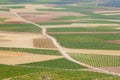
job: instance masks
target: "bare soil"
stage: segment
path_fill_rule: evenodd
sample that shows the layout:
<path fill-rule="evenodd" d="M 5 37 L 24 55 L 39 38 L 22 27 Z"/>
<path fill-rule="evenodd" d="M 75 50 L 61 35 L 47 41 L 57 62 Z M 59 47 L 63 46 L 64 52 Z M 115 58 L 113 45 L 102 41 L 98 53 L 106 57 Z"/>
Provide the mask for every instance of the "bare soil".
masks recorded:
<path fill-rule="evenodd" d="M 51 21 L 51 20 L 59 17 L 68 16 L 83 16 L 83 15 L 79 13 L 69 12 L 40 12 L 42 13 L 32 14 L 33 13 L 29 14 L 31 13 L 27 14 L 20 14 L 20 16 L 24 18 L 33 22 L 47 22 Z"/>
<path fill-rule="evenodd" d="M 8 51 L 0 51 L 0 64 L 5 64 L 10 65 L 21 64 L 28 63 L 37 62 L 49 60 L 55 59 L 62 58 L 62 56 L 58 56 L 44 55 L 31 54 L 27 53 L 16 52 Z"/>
<path fill-rule="evenodd" d="M 116 67 L 112 66 L 107 66 L 109 67 L 100 67 L 100 69 L 106 70 L 110 72 L 114 72 L 120 74 L 120 66 Z"/>
<path fill-rule="evenodd" d="M 0 47 L 15 47 L 28 48 L 34 48 L 33 43 L 33 39 L 36 38 L 41 37 L 43 36 L 38 34 L 32 33 L 26 33 L 12 32 L 0 32 L 0 36 L 3 36 L 1 37 L 0 38 Z"/>
<path fill-rule="evenodd" d="M 115 44 L 120 44 L 120 40 L 110 40 L 112 41 L 107 41 Z"/>
<path fill-rule="evenodd" d="M 0 18 L 17 18 L 17 16 L 9 12 L 0 12 Z"/>
<path fill-rule="evenodd" d="M 17 24 L 22 23 L 20 24 L 25 23 L 26 23 L 26 22 L 19 18 L 9 18 L 11 19 L 6 19 L 4 22 L 4 24 L 11 24 L 9 23 L 13 24 Z"/>

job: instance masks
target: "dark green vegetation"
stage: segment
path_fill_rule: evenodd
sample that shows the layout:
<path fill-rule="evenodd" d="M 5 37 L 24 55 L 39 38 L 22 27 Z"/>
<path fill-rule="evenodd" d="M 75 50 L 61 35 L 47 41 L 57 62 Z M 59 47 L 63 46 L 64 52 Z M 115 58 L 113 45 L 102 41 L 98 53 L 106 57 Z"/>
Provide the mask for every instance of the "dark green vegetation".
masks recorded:
<path fill-rule="evenodd" d="M 66 28 L 48 28 L 47 31 L 50 32 L 120 32 L 120 30 L 116 29 L 113 29 L 116 27 L 111 27 L 107 26 L 109 27 L 105 26 L 103 27 L 90 27 L 92 28 L 86 27 L 87 28 L 80 27 L 76 27 L 72 28 L 74 27 Z"/>
<path fill-rule="evenodd" d="M 7 31 L 20 32 L 27 32 L 38 33 L 42 30 L 40 28 L 35 26 L 31 24 L 0 24 L 0 31 Z"/>
<path fill-rule="evenodd" d="M 102 55 L 88 54 L 75 53 L 77 54 L 73 53 L 72 53 L 68 55 L 70 55 L 70 56 L 79 61 L 90 65 L 98 67 L 109 66 L 120 66 L 120 56 L 106 55 Z"/>
<path fill-rule="evenodd" d="M 20 66 L 14 66 L 0 65 L 0 74 L 1 72 L 0 76 L 0 80 L 4 79 L 5 78 L 10 78 L 14 77 L 16 77 L 17 78 L 15 79 L 15 78 L 10 80 L 42 80 L 44 79 L 41 79 L 45 76 L 49 77 L 53 80 L 74 80 L 72 79 L 76 80 L 80 79 L 78 80 L 92 80 L 98 78 L 96 79 L 106 78 L 106 77 L 108 78 L 104 80 L 106 80 L 110 77 L 113 77 L 113 79 L 110 80 L 116 80 L 114 79 L 119 80 L 120 78 L 118 76 L 114 76 L 101 73 L 94 72 L 84 71 L 78 71 L 74 70 L 76 71 L 70 70 L 71 71 L 67 70 L 61 70 L 53 69 L 37 68 L 24 67 Z M 15 76 L 22 76 L 23 77 L 17 77 Z M 116 77 L 118 77 L 118 79 L 114 78 Z M 28 75 L 24 75 L 26 74 L 28 74 Z M 8 73 L 10 74 L 5 74 Z M 25 76 L 23 76 L 21 75 L 23 75 Z M 33 74 L 30 74 L 31 73 Z"/>
<path fill-rule="evenodd" d="M 66 69 L 79 69 L 86 68 L 73 62 L 66 60 L 68 59 L 60 58 L 62 59 L 58 59 L 46 61 L 32 63 L 24 64 L 23 65 L 29 66 L 42 67 L 53 68 Z"/>
<path fill-rule="evenodd" d="M 38 24 L 42 25 L 61 25 L 72 24 L 72 22 L 43 22 Z"/>
<path fill-rule="evenodd" d="M 49 55 L 61 55 L 60 52 L 59 52 L 56 50 L 46 50 L 40 49 L 36 49 L 22 48 L 4 48 L 0 47 L 0 50 L 3 51 L 11 51 L 24 52 L 36 54 L 40 54 Z"/>
<path fill-rule="evenodd" d="M 120 40 L 120 34 L 61 34 L 63 35 L 56 34 L 52 34 L 52 36 L 56 38 L 60 43 L 62 46 L 69 48 L 74 48 L 89 49 L 100 49 L 115 50 L 120 50 L 120 44 L 115 44 L 108 41 L 113 40 Z"/>

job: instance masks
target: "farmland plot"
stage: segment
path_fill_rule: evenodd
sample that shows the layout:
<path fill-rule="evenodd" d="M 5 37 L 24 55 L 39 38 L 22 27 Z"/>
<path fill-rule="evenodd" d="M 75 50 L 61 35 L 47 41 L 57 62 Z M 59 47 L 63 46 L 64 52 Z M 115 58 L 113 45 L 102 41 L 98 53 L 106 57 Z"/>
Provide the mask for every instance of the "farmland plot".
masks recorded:
<path fill-rule="evenodd" d="M 63 35 L 56 34 L 52 34 L 52 36 L 56 38 L 60 43 L 63 47 L 72 48 L 76 49 L 74 48 L 81 49 L 99 49 L 103 50 L 101 49 L 108 50 L 118 50 L 120 49 L 120 45 L 118 44 L 116 44 L 108 41 L 115 40 L 120 40 L 120 34 L 75 34 L 77 35 L 71 34 L 61 34 Z"/>
<path fill-rule="evenodd" d="M 55 59 L 62 58 L 62 56 L 57 56 L 43 55 L 35 54 L 23 53 L 19 52 L 5 51 L 0 51 L 0 64 L 12 65 L 21 64 L 35 62 L 43 61 Z"/>
<path fill-rule="evenodd" d="M 34 39 L 33 42 L 34 47 L 43 48 L 55 48 L 57 47 L 53 44 L 52 40 L 51 40 L 48 38 L 36 38 L 38 39 Z"/>

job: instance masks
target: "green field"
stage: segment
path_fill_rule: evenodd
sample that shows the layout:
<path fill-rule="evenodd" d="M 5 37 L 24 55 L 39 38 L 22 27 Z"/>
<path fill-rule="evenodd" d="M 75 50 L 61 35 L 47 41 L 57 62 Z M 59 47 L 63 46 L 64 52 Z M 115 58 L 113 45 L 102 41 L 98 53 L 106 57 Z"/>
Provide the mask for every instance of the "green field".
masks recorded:
<path fill-rule="evenodd" d="M 94 72 L 84 71 L 78 71 L 74 70 L 76 71 L 70 70 L 61 70 L 53 69 L 37 68 L 24 67 L 20 66 L 14 66 L 0 65 L 0 74 L 1 72 L 0 76 L 0 80 L 4 79 L 5 78 L 9 78 L 16 77 L 16 78 L 12 79 L 9 80 L 44 80 L 40 78 L 44 77 L 42 76 L 47 76 L 51 78 L 53 79 L 51 80 L 71 80 L 75 79 L 73 80 L 79 80 L 77 79 L 82 80 L 92 80 L 97 78 L 97 79 L 113 77 L 114 78 L 110 80 L 119 80 L 120 78 L 120 77 L 116 76 L 109 75 L 101 73 Z M 15 76 L 23 76 L 21 77 L 17 77 Z M 10 74 L 5 74 L 8 73 Z M 105 80 L 107 80 L 106 78 Z"/>
<path fill-rule="evenodd" d="M 47 31 L 50 32 L 120 32 L 120 30 L 116 29 L 113 29 L 118 27 L 103 26 L 105 27 L 101 26 L 103 27 L 98 26 L 100 27 L 94 27 L 88 28 L 90 27 L 86 28 L 80 27 L 76 27 L 72 28 L 74 27 L 66 28 L 48 28 Z"/>
<path fill-rule="evenodd" d="M 58 59 L 46 61 L 37 62 L 33 63 L 24 64 L 22 65 L 31 66 L 38 67 L 42 67 L 45 68 L 43 67 L 52 68 L 67 69 L 82 69 L 86 68 L 80 65 L 70 61 L 64 58 L 60 58 L 62 59 Z"/>
<path fill-rule="evenodd" d="M 0 31 L 6 31 L 19 32 L 25 32 L 38 33 L 42 30 L 41 29 L 31 24 L 0 24 Z"/>
<path fill-rule="evenodd" d="M 55 50 L 47 50 L 41 49 L 37 49 L 23 48 L 6 48 L 0 47 L 0 51 L 10 51 L 21 52 L 25 52 L 29 53 L 38 54 L 51 55 L 61 55 L 59 51 Z"/>
<path fill-rule="evenodd" d="M 39 68 L 39 70 L 36 68 L 20 67 L 21 66 L 13 66 L 1 65 L 0 63 L 0 80 L 4 79 L 5 78 L 14 77 L 27 74 L 37 72 L 41 70 Z"/>
<path fill-rule="evenodd" d="M 24 76 L 11 79 L 12 80 L 50 80 L 48 79 L 53 80 L 89 80 L 100 79 L 101 80 L 102 79 L 107 80 L 110 78 L 110 79 L 111 80 L 119 80 L 120 78 L 116 76 L 113 76 L 113 78 L 111 78 L 110 77 L 110 75 L 106 75 L 98 73 L 96 73 L 85 71 L 70 71 L 56 70 L 48 70 L 50 69 L 46 70 L 48 69 L 44 70 L 38 73 L 28 75 Z"/>
<path fill-rule="evenodd" d="M 115 44 L 107 41 L 114 40 L 120 40 L 120 34 L 61 34 L 63 35 L 57 34 L 52 34 L 52 36 L 56 38 L 60 44 L 64 47 L 71 48 L 75 48 L 80 49 L 78 48 L 83 49 L 97 49 L 112 50 L 120 50 L 120 44 Z"/>
<path fill-rule="evenodd" d="M 71 22 L 43 22 L 38 24 L 43 25 L 64 25 L 68 24 L 68 25 L 73 23 Z"/>
<path fill-rule="evenodd" d="M 81 62 L 88 64 L 92 66 L 100 67 L 107 66 L 120 66 L 120 56 L 106 55 L 102 55 L 88 54 L 74 53 L 70 53 L 69 55 L 75 59 Z"/>

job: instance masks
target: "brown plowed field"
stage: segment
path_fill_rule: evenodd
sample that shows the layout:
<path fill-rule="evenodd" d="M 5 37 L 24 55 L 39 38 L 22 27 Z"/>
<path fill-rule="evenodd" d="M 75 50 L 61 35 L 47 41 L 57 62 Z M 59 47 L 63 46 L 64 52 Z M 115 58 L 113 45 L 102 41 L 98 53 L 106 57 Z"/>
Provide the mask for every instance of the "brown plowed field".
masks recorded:
<path fill-rule="evenodd" d="M 115 44 L 120 44 L 120 40 L 113 40 L 111 41 L 107 41 Z"/>
<path fill-rule="evenodd" d="M 24 14 L 19 14 L 20 16 L 24 18 L 33 22 L 46 22 L 51 21 L 51 20 L 59 17 L 68 16 L 83 16 L 83 15 L 79 13 L 69 12 L 43 12 L 39 13 L 35 13 L 37 14 L 32 13 Z"/>
<path fill-rule="evenodd" d="M 38 39 L 34 39 L 33 42 L 34 47 L 43 48 L 56 48 L 52 41 L 53 40 L 51 40 L 47 38 L 36 38 Z"/>

